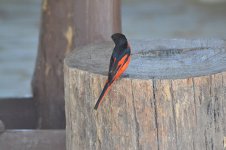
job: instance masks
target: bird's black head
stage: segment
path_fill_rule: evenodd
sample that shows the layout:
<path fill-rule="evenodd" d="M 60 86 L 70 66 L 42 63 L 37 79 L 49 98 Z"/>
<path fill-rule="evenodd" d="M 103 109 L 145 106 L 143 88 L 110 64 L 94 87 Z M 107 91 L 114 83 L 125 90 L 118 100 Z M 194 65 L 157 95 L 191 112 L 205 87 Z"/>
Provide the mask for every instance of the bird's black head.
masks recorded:
<path fill-rule="evenodd" d="M 111 37 L 114 42 L 116 46 L 121 46 L 119 47 L 127 48 L 128 47 L 128 43 L 126 38 L 125 35 L 124 35 L 120 33 L 116 33 L 111 36 Z"/>

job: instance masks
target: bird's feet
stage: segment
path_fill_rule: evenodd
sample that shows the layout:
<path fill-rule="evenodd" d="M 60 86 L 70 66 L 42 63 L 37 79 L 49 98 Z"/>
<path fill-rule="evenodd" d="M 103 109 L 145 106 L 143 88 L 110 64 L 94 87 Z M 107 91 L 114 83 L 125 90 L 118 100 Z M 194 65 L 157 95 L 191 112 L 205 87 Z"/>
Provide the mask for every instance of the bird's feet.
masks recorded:
<path fill-rule="evenodd" d="M 123 73 L 120 78 L 120 80 L 123 78 L 129 78 L 129 74 L 125 73 Z"/>

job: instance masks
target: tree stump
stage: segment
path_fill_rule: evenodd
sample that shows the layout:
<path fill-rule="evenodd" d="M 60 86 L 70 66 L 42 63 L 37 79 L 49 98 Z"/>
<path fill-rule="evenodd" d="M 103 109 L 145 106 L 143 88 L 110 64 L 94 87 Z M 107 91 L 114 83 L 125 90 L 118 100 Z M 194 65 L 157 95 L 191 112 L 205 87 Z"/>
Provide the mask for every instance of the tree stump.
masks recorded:
<path fill-rule="evenodd" d="M 114 149 L 174 150 L 193 150 L 211 149 L 218 150 L 226 148 L 226 58 L 225 41 L 214 39 L 192 40 L 174 39 L 176 40 L 160 40 L 130 41 L 132 49 L 132 56 L 130 65 L 126 72 L 127 76 L 115 82 L 101 105 L 97 111 L 93 109 L 106 81 L 110 57 L 114 46 L 112 42 L 106 42 L 90 45 L 77 49 L 65 58 L 64 69 L 65 80 L 66 126 L 67 150 L 82 149 L 101 149 L 105 150 Z"/>

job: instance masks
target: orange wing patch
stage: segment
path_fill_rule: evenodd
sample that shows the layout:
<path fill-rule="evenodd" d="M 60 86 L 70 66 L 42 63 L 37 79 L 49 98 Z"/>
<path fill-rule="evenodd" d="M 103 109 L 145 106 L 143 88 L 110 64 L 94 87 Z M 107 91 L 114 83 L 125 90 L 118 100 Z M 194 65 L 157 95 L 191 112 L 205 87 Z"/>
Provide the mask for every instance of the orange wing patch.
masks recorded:
<path fill-rule="evenodd" d="M 126 55 L 124 56 L 123 57 L 119 62 L 118 65 L 119 66 L 121 67 L 119 68 L 117 74 L 115 76 L 114 80 L 117 80 L 127 68 L 130 62 L 130 56 Z M 125 60 L 127 59 L 128 56 L 128 60 L 127 60 L 125 64 Z"/>

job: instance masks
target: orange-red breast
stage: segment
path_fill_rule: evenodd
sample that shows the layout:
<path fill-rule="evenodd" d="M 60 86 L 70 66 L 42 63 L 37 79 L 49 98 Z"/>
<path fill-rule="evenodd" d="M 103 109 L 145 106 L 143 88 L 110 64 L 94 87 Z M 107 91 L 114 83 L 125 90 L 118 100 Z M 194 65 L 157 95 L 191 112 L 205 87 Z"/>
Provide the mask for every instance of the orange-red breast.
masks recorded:
<path fill-rule="evenodd" d="M 94 108 L 95 109 L 97 110 L 99 106 L 102 102 L 104 97 L 109 90 L 113 82 L 118 79 L 127 68 L 130 62 L 130 59 L 131 49 L 125 36 L 126 35 L 124 35 L 120 33 L 116 33 L 111 36 L 111 37 L 115 44 L 112 55 L 110 61 L 108 76 L 108 78 L 103 89 L 97 102 Z"/>

